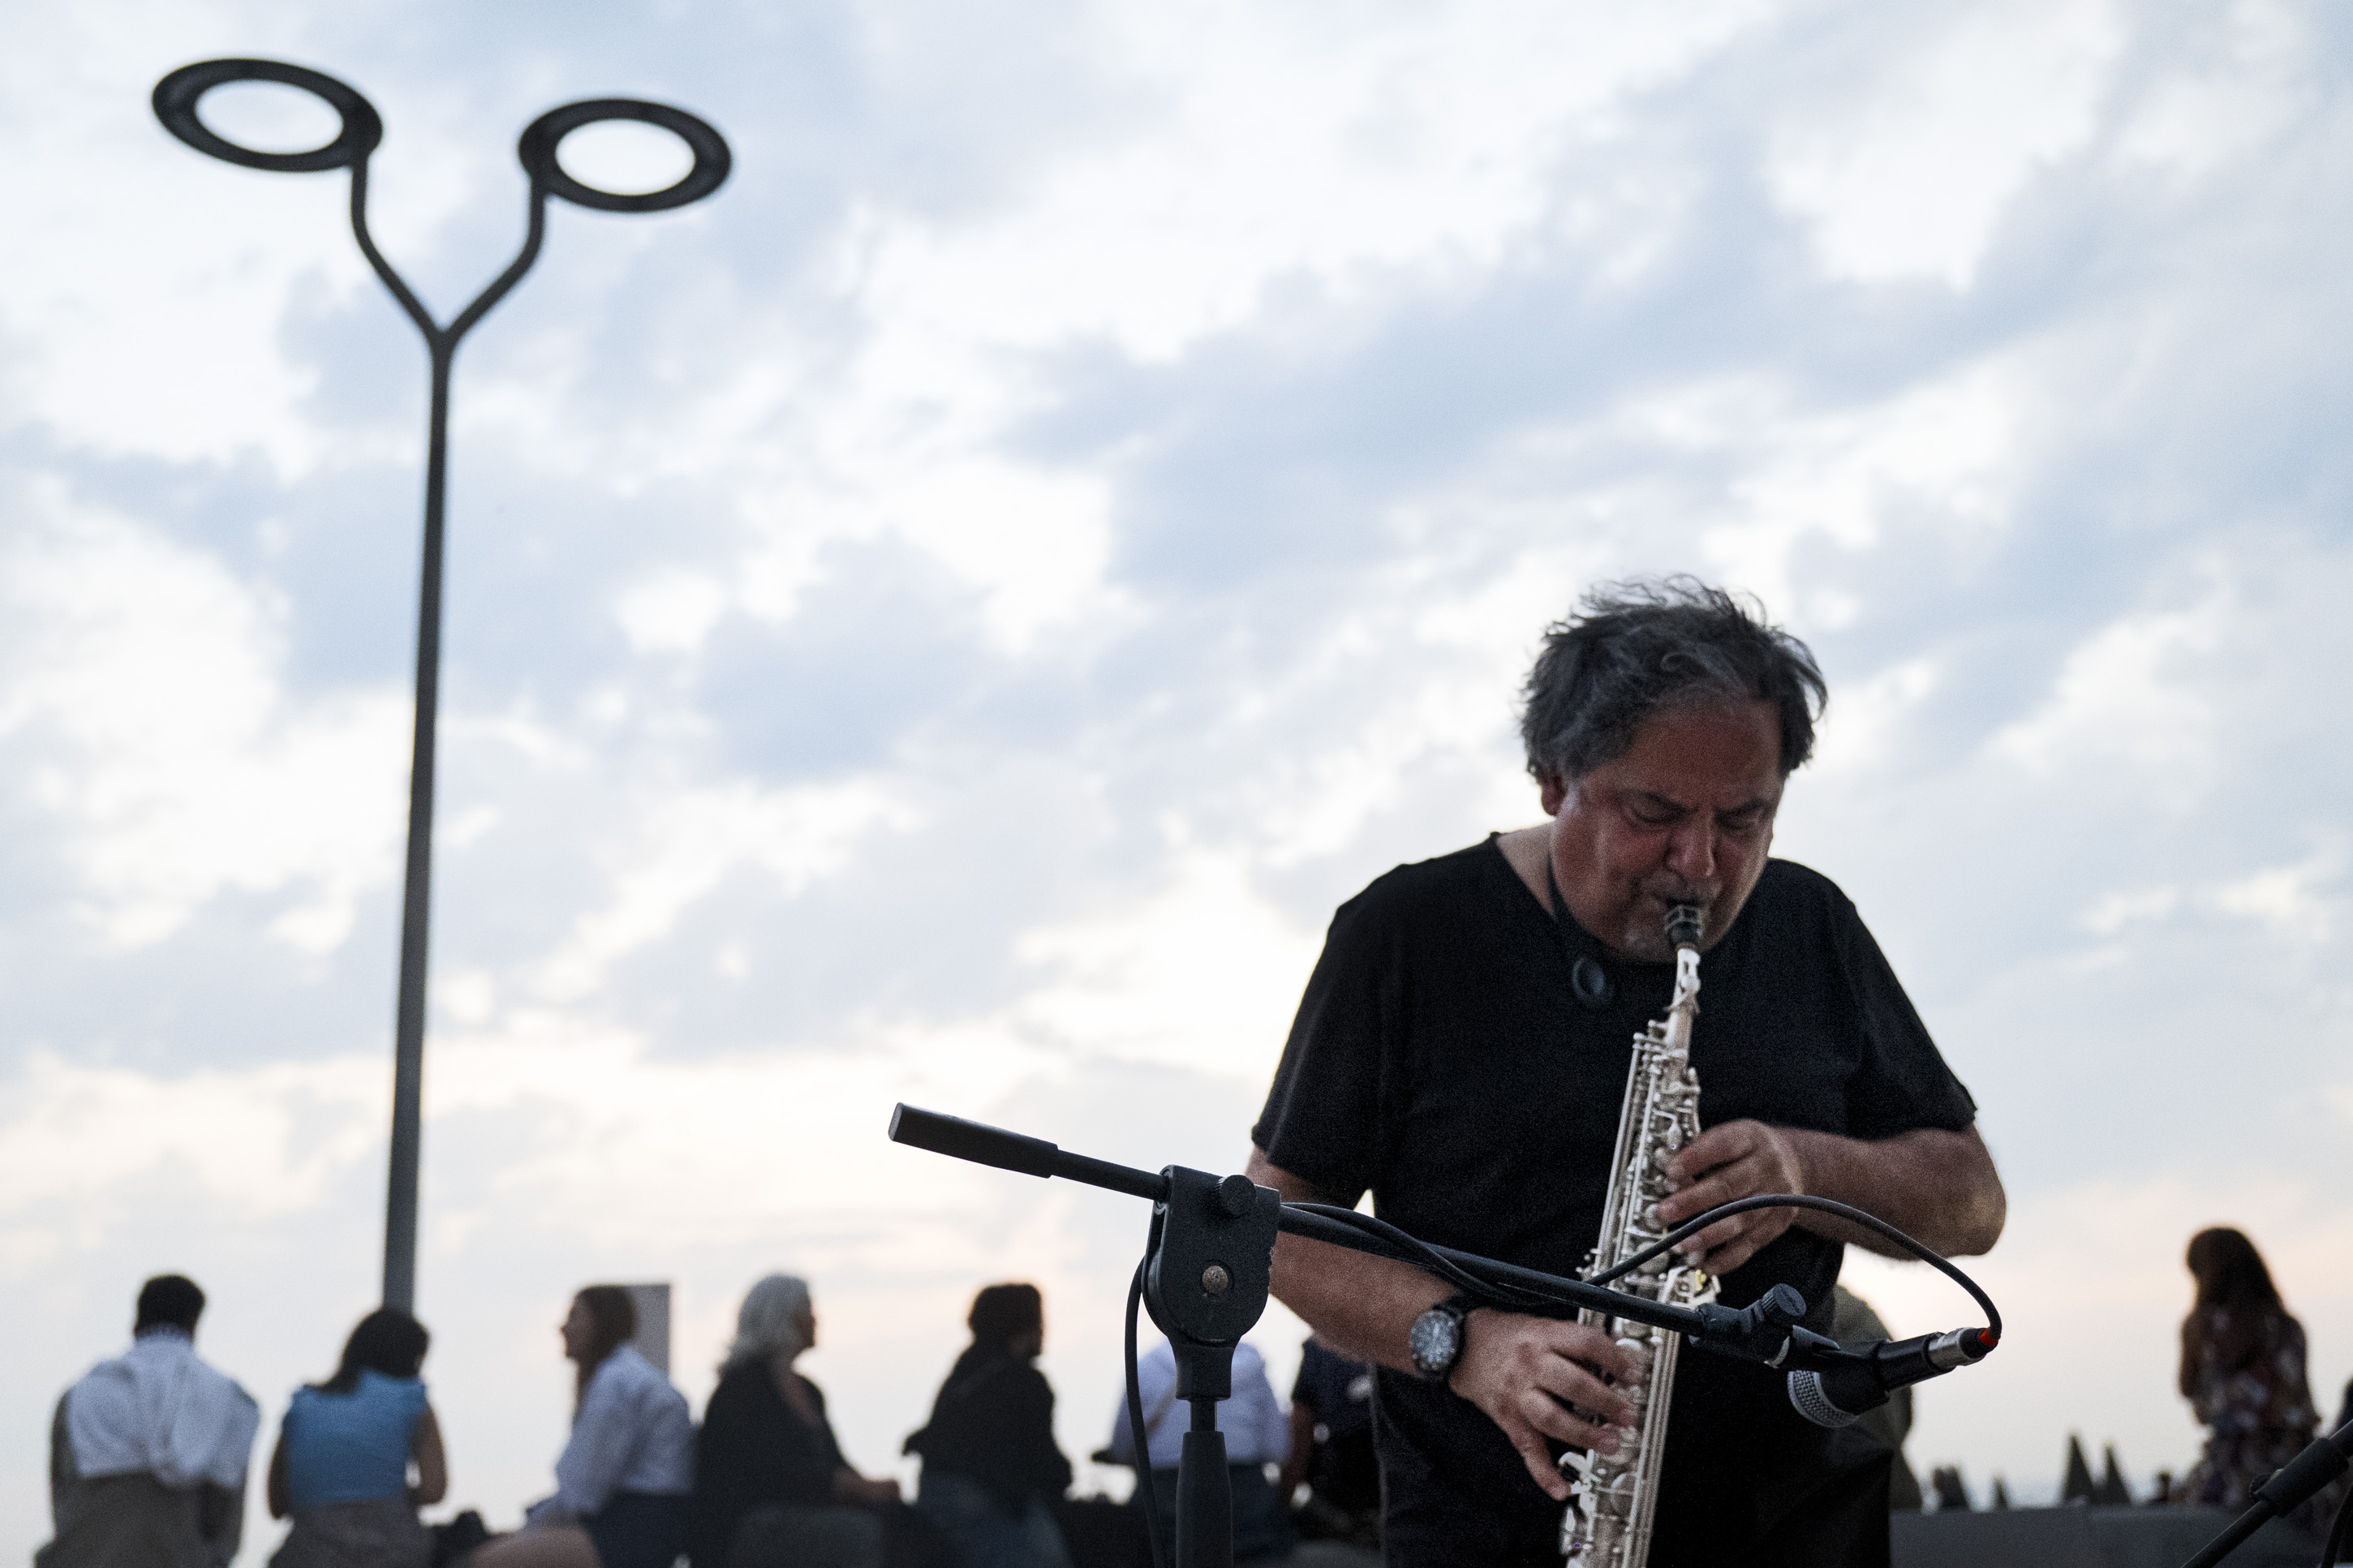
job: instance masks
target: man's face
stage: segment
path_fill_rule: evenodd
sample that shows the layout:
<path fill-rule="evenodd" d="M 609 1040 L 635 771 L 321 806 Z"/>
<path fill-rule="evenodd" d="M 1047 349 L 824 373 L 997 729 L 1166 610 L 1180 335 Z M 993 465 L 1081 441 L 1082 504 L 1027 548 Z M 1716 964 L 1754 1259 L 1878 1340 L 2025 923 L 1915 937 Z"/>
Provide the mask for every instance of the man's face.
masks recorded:
<path fill-rule="evenodd" d="M 1778 766 L 1778 716 L 1770 702 L 1757 701 L 1669 710 L 1642 724 L 1630 751 L 1575 781 L 1546 780 L 1542 788 L 1544 808 L 1555 817 L 1551 853 L 1563 900 L 1580 923 L 1614 952 L 1635 960 L 1665 961 L 1673 956 L 1663 931 L 1668 909 L 1677 903 L 1697 903 L 1704 912 L 1703 948 L 1712 947 L 1729 930 L 1765 868 L 1783 784 Z"/>

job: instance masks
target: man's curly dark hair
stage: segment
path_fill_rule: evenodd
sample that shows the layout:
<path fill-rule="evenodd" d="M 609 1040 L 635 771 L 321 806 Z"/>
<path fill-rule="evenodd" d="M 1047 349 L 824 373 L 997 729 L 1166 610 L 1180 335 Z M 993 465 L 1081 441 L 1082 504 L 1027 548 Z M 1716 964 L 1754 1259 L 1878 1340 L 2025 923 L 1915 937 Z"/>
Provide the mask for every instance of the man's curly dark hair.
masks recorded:
<path fill-rule="evenodd" d="M 1810 756 L 1815 722 L 1827 703 L 1827 684 L 1810 649 L 1799 639 L 1766 621 L 1762 605 L 1688 576 L 1604 584 L 1588 592 L 1575 615 L 1546 628 L 1544 645 L 1525 685 L 1522 731 L 1529 770 L 1539 781 L 1572 782 L 1630 750 L 1641 725 L 1661 710 L 1710 702 L 1761 700 L 1772 703 L 1779 715 L 1779 773 L 1785 778 Z"/>

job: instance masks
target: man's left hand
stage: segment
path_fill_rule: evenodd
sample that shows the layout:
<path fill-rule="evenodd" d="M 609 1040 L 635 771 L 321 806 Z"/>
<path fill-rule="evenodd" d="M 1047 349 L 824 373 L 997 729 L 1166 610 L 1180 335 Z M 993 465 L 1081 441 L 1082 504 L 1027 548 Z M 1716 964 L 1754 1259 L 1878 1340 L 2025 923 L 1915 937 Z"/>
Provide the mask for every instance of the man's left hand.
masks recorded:
<path fill-rule="evenodd" d="M 1657 1206 L 1660 1219 L 1671 1228 L 1722 1204 L 1766 1193 L 1808 1194 L 1809 1184 L 1796 1138 L 1788 1131 L 1745 1119 L 1709 1129 L 1677 1153 L 1666 1168 L 1672 1194 Z M 1738 1268 L 1792 1226 L 1799 1210 L 1782 1208 L 1753 1210 L 1721 1220 L 1681 1244 L 1680 1250 L 1719 1277 Z"/>

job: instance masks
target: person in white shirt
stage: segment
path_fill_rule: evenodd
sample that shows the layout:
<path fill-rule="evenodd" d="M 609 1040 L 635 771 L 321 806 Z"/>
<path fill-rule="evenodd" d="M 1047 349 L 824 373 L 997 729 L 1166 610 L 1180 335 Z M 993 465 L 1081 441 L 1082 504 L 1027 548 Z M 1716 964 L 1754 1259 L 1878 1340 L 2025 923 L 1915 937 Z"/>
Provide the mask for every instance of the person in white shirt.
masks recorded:
<path fill-rule="evenodd" d="M 626 1289 L 595 1285 L 578 1293 L 561 1329 L 566 1356 L 577 1364 L 578 1404 L 570 1439 L 556 1464 L 557 1491 L 528 1509 L 523 1531 L 489 1542 L 469 1560 L 471 1568 L 669 1568 L 684 1550 L 688 1499 L 693 1485 L 694 1427 L 687 1403 L 666 1377 L 628 1343 L 638 1331 L 635 1306 Z"/>
<path fill-rule="evenodd" d="M 242 1387 L 196 1357 L 193 1337 L 206 1301 L 202 1289 L 183 1276 L 166 1275 L 146 1280 L 137 1299 L 133 1344 L 126 1354 L 100 1363 L 69 1389 L 56 1406 L 51 1436 L 51 1489 L 55 1538 L 34 1554 L 35 1568 L 224 1568 L 240 1545 L 245 1481 L 261 1412 Z"/>
<path fill-rule="evenodd" d="M 1276 1397 L 1260 1352 L 1246 1342 L 1237 1347 L 1232 1362 L 1231 1397 L 1217 1406 L 1218 1428 L 1224 1437 L 1233 1500 L 1235 1557 L 1239 1561 L 1283 1556 L 1294 1544 L 1286 1505 L 1276 1494 L 1267 1471 L 1288 1458 L 1292 1434 L 1289 1415 Z M 1176 1399 L 1176 1355 L 1165 1339 L 1138 1360 L 1138 1377 L 1155 1508 L 1164 1542 L 1173 1548 L 1176 1489 L 1183 1436 L 1190 1424 L 1191 1409 Z M 1136 1464 L 1126 1396 L 1124 1390 L 1113 1420 L 1109 1453 L 1115 1463 Z"/>

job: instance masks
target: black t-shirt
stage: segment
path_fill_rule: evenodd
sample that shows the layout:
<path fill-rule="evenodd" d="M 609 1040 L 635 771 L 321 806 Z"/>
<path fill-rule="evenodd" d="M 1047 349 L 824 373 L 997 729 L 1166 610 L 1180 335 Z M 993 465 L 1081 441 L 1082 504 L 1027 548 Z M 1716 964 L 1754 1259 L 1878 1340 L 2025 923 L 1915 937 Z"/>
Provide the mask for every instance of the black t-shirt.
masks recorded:
<path fill-rule="evenodd" d="M 1597 1238 L 1633 1037 L 1671 999 L 1672 966 L 1620 960 L 1572 921 L 1559 931 L 1491 838 L 1484 845 L 1389 872 L 1337 911 L 1252 1139 L 1272 1163 L 1346 1204 L 1369 1188 L 1380 1216 L 1420 1238 L 1556 1273 L 1579 1274 Z M 1745 1119 L 1874 1141 L 1920 1128 L 1968 1129 L 1976 1108 L 1946 1065 L 1851 902 L 1826 878 L 1789 862 L 1772 860 L 1730 932 L 1704 958 L 1692 1052 L 1704 1126 Z M 1738 1562 L 1867 1451 L 1804 1423 L 1788 1405 L 1780 1374 L 1694 1350 L 1680 1357 L 1651 1567 Z M 1376 1398 L 1390 1563 L 1556 1563 L 1560 1507 L 1543 1495 L 1500 1430 L 1475 1406 L 1437 1384 L 1383 1370 Z M 1721 1300 L 1743 1306 L 1781 1281 L 1796 1286 L 1814 1308 L 1809 1325 L 1826 1331 L 1842 1247 L 1795 1227 L 1723 1280 Z M 1588 1009 L 1571 990 L 1576 958 L 1595 960 L 1614 982 L 1609 1002 Z"/>

